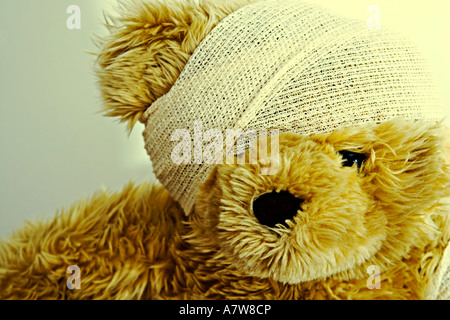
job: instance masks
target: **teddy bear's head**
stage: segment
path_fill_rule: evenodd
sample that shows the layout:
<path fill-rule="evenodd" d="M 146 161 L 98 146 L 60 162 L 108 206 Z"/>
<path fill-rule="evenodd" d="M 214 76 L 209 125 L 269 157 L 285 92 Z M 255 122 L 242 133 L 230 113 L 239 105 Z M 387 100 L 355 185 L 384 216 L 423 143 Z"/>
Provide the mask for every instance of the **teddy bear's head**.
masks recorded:
<path fill-rule="evenodd" d="M 296 283 L 329 277 L 354 278 L 366 275 L 367 266 L 378 265 L 381 270 L 405 257 L 413 246 L 419 246 L 433 237 L 441 199 L 448 193 L 449 174 L 441 146 L 442 131 L 438 104 L 425 63 L 414 45 L 388 30 L 369 30 L 365 24 L 338 17 L 310 4 L 297 1 L 203 0 L 142 1 L 126 3 L 119 16 L 108 21 L 109 34 L 100 44 L 97 72 L 108 115 L 117 116 L 131 129 L 138 120 L 145 124 L 144 137 L 156 176 L 183 208 L 193 229 L 190 239 L 201 247 L 214 247 L 225 263 L 247 275 L 290 283 Z M 243 139 L 249 132 L 256 133 L 256 139 Z M 235 142 L 244 141 L 236 149 Z"/>
<path fill-rule="evenodd" d="M 394 120 L 375 125 L 337 129 L 331 133 L 309 136 L 287 133 L 279 136 L 279 170 L 273 175 L 261 175 L 262 165 L 218 165 L 201 189 L 197 202 L 199 221 L 203 232 L 216 241 L 238 268 L 253 276 L 270 277 L 280 281 L 291 283 L 320 279 L 336 274 L 343 279 L 367 276 L 367 268 L 373 264 L 383 270 L 406 255 L 413 246 L 419 246 L 433 237 L 436 231 L 433 216 L 441 198 L 448 192 L 445 187 L 449 181 L 448 173 L 439 147 L 441 134 L 439 126 Z"/>

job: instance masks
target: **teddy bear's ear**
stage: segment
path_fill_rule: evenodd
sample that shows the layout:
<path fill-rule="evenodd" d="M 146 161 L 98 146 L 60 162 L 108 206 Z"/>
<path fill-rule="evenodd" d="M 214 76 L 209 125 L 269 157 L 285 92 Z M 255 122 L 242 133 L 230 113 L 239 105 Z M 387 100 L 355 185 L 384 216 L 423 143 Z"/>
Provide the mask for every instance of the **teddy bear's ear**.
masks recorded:
<path fill-rule="evenodd" d="M 148 0 L 128 1 L 121 1 L 116 15 L 105 16 L 106 25 L 110 34 L 96 40 L 99 51 L 97 58 L 96 71 L 104 103 L 105 116 L 118 116 L 121 122 L 127 122 L 130 131 L 151 103 L 169 90 L 181 72 L 190 56 L 201 41 L 219 21 L 238 8 L 252 1 L 248 0 L 217 1 L 209 0 Z"/>

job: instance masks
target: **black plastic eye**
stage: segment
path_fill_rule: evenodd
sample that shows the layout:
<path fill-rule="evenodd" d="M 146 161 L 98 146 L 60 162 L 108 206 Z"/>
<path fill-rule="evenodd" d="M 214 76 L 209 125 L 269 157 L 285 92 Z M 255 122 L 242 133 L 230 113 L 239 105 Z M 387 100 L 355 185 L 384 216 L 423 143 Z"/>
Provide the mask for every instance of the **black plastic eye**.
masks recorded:
<path fill-rule="evenodd" d="M 367 158 L 365 154 L 359 153 L 343 150 L 339 151 L 339 153 L 342 157 L 344 161 L 343 161 L 342 165 L 347 167 L 351 167 L 355 164 L 356 164 L 358 169 L 360 168 L 362 164 Z"/>

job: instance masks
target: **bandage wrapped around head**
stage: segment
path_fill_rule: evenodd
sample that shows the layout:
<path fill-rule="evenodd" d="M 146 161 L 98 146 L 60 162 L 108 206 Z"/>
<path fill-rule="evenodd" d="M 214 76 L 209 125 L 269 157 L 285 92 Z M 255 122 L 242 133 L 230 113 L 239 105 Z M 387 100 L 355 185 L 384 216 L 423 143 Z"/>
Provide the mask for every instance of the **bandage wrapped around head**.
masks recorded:
<path fill-rule="evenodd" d="M 203 152 L 192 144 L 188 146 L 192 151 L 191 162 L 178 164 L 174 162 L 171 155 L 178 142 L 174 140 L 173 133 L 177 130 L 183 130 L 193 137 L 196 129 L 204 132 L 210 129 L 220 130 L 226 139 L 226 129 L 268 129 L 272 128 L 304 135 L 310 135 L 329 132 L 341 127 L 381 122 L 397 117 L 411 119 L 436 121 L 442 118 L 440 103 L 431 75 L 419 50 L 406 38 L 386 29 L 369 29 L 364 21 L 355 21 L 332 14 L 320 7 L 298 1 L 269 0 L 249 4 L 228 15 L 202 40 L 188 61 L 179 77 L 169 91 L 151 104 L 143 116 L 145 145 L 152 162 L 155 175 L 188 214 L 193 210 L 198 186 L 206 179 L 215 164 L 195 161 L 196 152 Z"/>

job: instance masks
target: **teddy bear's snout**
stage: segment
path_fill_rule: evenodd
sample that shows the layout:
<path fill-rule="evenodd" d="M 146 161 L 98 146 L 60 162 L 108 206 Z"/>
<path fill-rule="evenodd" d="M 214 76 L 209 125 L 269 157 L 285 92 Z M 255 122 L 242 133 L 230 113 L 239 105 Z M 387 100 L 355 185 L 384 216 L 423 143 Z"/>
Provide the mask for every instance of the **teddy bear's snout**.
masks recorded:
<path fill-rule="evenodd" d="M 281 192 L 272 191 L 272 192 L 263 194 L 253 201 L 253 213 L 260 223 L 269 227 L 274 227 L 278 224 L 282 224 L 288 227 L 286 220 L 292 219 L 297 214 L 298 210 L 302 210 L 301 205 L 304 200 L 296 197 L 288 191 L 279 191 Z"/>

